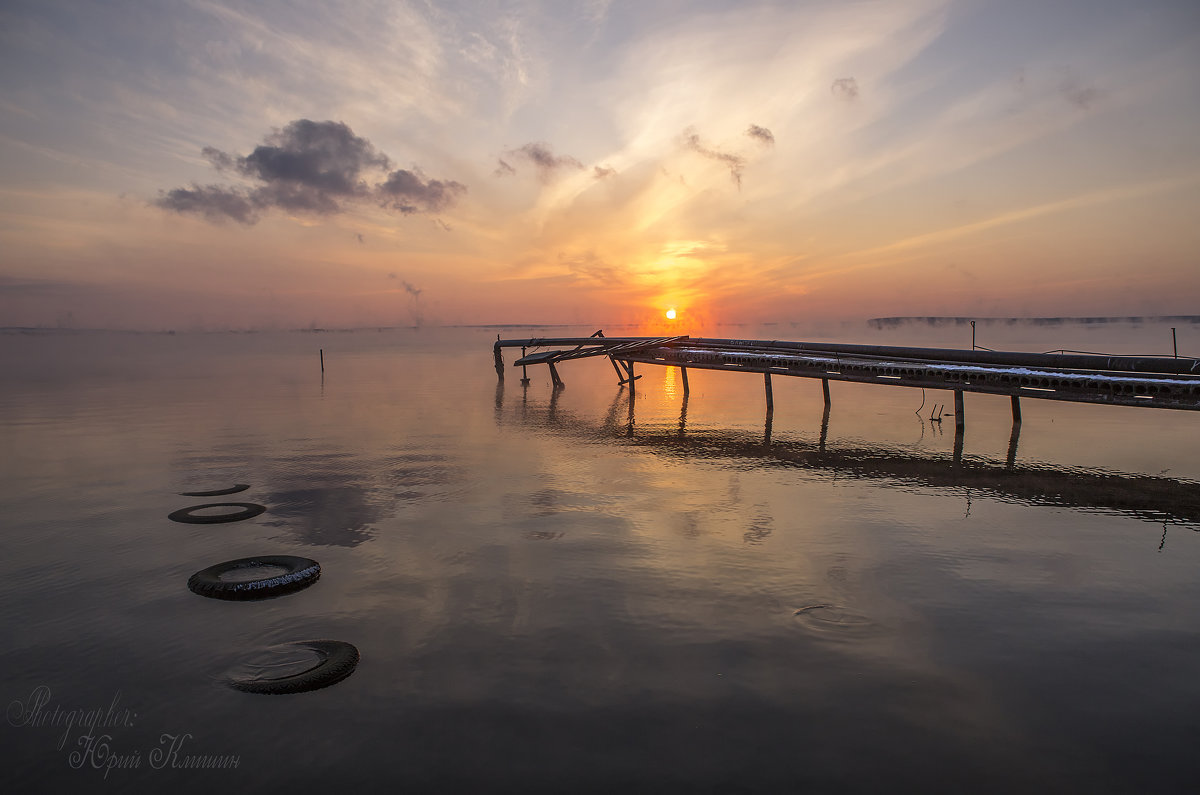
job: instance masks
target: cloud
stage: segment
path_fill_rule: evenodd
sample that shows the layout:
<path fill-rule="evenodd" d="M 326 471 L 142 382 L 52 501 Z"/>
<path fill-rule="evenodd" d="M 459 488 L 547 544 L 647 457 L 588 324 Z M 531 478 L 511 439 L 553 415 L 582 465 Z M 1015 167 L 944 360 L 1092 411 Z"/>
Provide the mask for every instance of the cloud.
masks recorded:
<path fill-rule="evenodd" d="M 455 181 L 426 180 L 418 169 L 389 171 L 391 160 L 343 122 L 298 119 L 271 134 L 247 156 L 235 156 L 206 145 L 200 153 L 221 173 L 234 173 L 252 182 L 256 187 L 209 185 L 175 189 L 161 194 L 154 204 L 169 211 L 201 215 L 211 221 L 230 219 L 246 224 L 254 224 L 262 212 L 272 209 L 328 215 L 344 211 L 346 204 L 376 199 L 384 206 L 404 214 L 442 211 L 455 203 L 467 191 L 465 186 Z M 378 181 L 380 172 L 386 172 L 386 179 Z"/>
<path fill-rule="evenodd" d="M 724 163 L 729 169 L 731 177 L 740 191 L 742 183 L 742 174 L 747 161 L 740 155 L 718 151 L 705 145 L 693 128 L 689 128 L 683 132 L 682 140 L 684 147 L 703 156 Z"/>
<path fill-rule="evenodd" d="M 856 99 L 859 94 L 859 87 L 854 77 L 845 77 L 833 80 L 830 90 L 833 95 L 842 99 L 849 101 Z"/>
<path fill-rule="evenodd" d="M 755 124 L 750 124 L 745 133 L 748 136 L 757 140 L 765 145 L 772 146 L 775 144 L 775 138 L 772 132 L 768 129 Z"/>
<path fill-rule="evenodd" d="M 606 285 L 620 284 L 624 281 L 621 271 L 616 267 L 607 262 L 591 251 L 571 255 L 560 253 L 557 258 L 568 270 L 571 274 L 583 281 Z"/>
<path fill-rule="evenodd" d="M 551 179 L 562 169 L 580 170 L 584 168 L 583 164 L 575 158 L 568 155 L 556 156 L 549 145 L 543 142 L 533 142 L 516 149 L 508 150 L 505 154 L 513 158 L 523 160 L 533 165 L 538 172 L 539 178 L 545 182 Z M 514 169 L 501 158 L 500 163 L 502 169 L 507 169 L 506 173 L 516 173 Z"/>
<path fill-rule="evenodd" d="M 593 169 L 593 177 L 598 180 L 607 178 L 616 174 L 616 170 L 610 167 L 595 166 Z"/>
<path fill-rule="evenodd" d="M 213 166 L 218 172 L 233 171 L 236 165 L 236 160 L 226 153 L 210 146 L 206 146 L 202 148 L 201 153 Z"/>
<path fill-rule="evenodd" d="M 400 169 L 390 173 L 387 180 L 377 190 L 384 200 L 383 205 L 407 215 L 422 212 L 439 212 L 453 205 L 466 191 L 466 186 L 456 181 L 429 180 L 425 181 L 419 171 L 411 171 Z"/>
<path fill-rule="evenodd" d="M 515 170 L 511 165 L 501 158 L 498 158 L 498 165 L 493 175 L 499 177 L 512 175 L 516 174 Z"/>
<path fill-rule="evenodd" d="M 1084 84 L 1075 75 L 1068 75 L 1060 82 L 1059 90 L 1064 99 L 1071 104 L 1083 110 L 1089 110 L 1093 104 L 1103 96 L 1102 92 L 1093 86 Z"/>
<path fill-rule="evenodd" d="M 211 222 L 220 222 L 231 219 L 240 223 L 251 225 L 257 222 L 259 206 L 252 197 L 240 190 L 214 185 L 202 186 L 194 184 L 189 188 L 177 188 L 163 194 L 152 203 L 161 208 L 183 214 L 196 214 L 201 215 Z"/>

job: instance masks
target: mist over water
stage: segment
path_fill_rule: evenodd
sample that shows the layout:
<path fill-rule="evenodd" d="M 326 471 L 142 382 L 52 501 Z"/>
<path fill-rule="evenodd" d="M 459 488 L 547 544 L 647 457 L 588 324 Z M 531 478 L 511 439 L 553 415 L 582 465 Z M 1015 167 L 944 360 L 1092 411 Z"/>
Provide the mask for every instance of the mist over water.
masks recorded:
<path fill-rule="evenodd" d="M 382 781 L 409 791 L 842 791 L 1181 791 L 1192 782 L 1194 739 L 1199 734 L 1200 484 L 1198 413 L 1023 400 L 1024 423 L 1014 444 L 1007 398 L 968 394 L 963 457 L 953 460 L 953 423 L 928 420 L 951 393 L 835 382 L 828 418 L 816 380 L 774 378 L 774 413 L 766 417 L 760 376 L 692 370 L 686 399 L 677 369 L 642 366 L 633 398 L 603 360 L 563 363 L 564 390 L 553 390 L 545 368 L 531 368 L 528 389 L 512 366 L 497 384 L 491 341 L 596 329 L 419 329 L 356 332 L 144 335 L 105 333 L 0 334 L 1 459 L 0 654 L 6 700 L 4 779 L 21 791 L 279 790 Z M 1006 350 L 1078 350 L 1171 355 L 1170 323 L 976 326 L 977 345 Z M 321 580 L 295 593 L 252 603 L 206 599 L 187 590 L 190 575 L 220 562 L 258 555 L 296 555 L 320 561 Z M 970 347 L 970 326 L 918 323 L 810 328 L 781 325 L 703 329 L 708 336 Z M 235 691 L 227 678 L 310 667 L 313 655 L 288 643 L 324 638 L 354 643 L 362 657 L 353 675 L 326 689 L 280 697 Z M 208 525 L 169 522 L 169 512 L 210 502 L 261 503 L 267 511 L 247 521 Z M 201 770 L 171 763 L 191 756 L 236 757 L 237 767 Z M 1198 326 L 1177 323 L 1180 355 L 1200 352 Z M 238 484 L 250 489 L 218 498 L 179 496 Z M 104 715 L 91 731 L 61 716 Z"/>

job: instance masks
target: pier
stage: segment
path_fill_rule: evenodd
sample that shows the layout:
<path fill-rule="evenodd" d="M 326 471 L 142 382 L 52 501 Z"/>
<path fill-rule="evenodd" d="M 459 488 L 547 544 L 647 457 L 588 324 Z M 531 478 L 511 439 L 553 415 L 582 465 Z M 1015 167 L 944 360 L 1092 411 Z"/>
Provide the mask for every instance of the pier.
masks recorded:
<path fill-rule="evenodd" d="M 1200 410 L 1200 360 L 1193 358 L 1107 355 L 1065 352 L 1035 353 L 757 340 L 675 337 L 605 337 L 598 331 L 590 337 L 499 339 L 493 344 L 497 377 L 504 379 L 503 348 L 520 348 L 522 355 L 512 365 L 522 367 L 522 383 L 528 384 L 528 366 L 547 365 L 555 388 L 565 385 L 556 365 L 579 358 L 608 357 L 621 384 L 636 390 L 636 364 L 680 367 L 684 395 L 689 394 L 688 368 L 762 374 L 768 417 L 774 409 L 772 377 L 783 376 L 820 379 L 826 410 L 832 405 L 830 382 L 842 381 L 951 391 L 958 452 L 965 427 L 965 392 L 1010 396 L 1015 439 L 1022 420 L 1021 398 L 1182 410 Z"/>

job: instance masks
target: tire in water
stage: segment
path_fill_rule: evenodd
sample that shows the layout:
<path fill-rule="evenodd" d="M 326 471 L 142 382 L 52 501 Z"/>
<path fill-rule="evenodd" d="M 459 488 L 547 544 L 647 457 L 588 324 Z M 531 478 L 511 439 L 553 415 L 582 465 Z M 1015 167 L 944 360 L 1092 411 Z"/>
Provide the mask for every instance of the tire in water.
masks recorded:
<path fill-rule="evenodd" d="M 350 643 L 333 640 L 310 640 L 284 644 L 276 648 L 301 648 L 315 651 L 318 659 L 313 667 L 296 674 L 272 678 L 235 677 L 228 680 L 229 686 L 243 692 L 272 695 L 306 692 L 330 686 L 346 678 L 355 670 L 360 658 L 358 649 Z"/>
<path fill-rule="evenodd" d="M 189 589 L 198 595 L 225 600 L 253 600 L 269 598 L 293 592 L 310 586 L 319 579 L 321 571 L 319 563 L 311 559 L 295 556 L 266 555 L 232 560 L 217 564 L 201 570 L 191 576 L 187 584 Z M 261 577 L 233 580 L 223 577 L 233 572 L 253 574 L 252 569 L 268 567 L 285 570 L 281 573 Z"/>
<path fill-rule="evenodd" d="M 244 491 L 250 488 L 249 484 L 235 484 L 228 488 L 205 491 L 199 491 L 181 492 L 179 496 L 200 497 L 207 497 L 224 496 Z"/>
<path fill-rule="evenodd" d="M 206 524 L 224 523 L 245 520 L 259 515 L 266 511 L 265 506 L 253 503 L 231 502 L 227 503 L 210 503 L 192 506 L 174 511 L 168 515 L 168 519 L 183 523 Z M 231 513 L 212 515 L 196 515 L 192 512 L 200 510 L 219 507 L 241 508 L 241 510 Z"/>

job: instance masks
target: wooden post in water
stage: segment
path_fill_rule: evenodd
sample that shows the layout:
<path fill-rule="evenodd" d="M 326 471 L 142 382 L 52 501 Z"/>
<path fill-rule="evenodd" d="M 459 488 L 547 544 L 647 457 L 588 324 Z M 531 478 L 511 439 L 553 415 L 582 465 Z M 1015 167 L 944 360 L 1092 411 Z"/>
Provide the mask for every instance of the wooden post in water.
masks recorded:
<path fill-rule="evenodd" d="M 690 391 L 689 386 L 688 376 L 686 367 L 681 367 L 680 369 L 682 377 L 683 389 L 683 393 L 685 397 L 688 396 Z"/>
<path fill-rule="evenodd" d="M 773 412 L 773 397 L 771 377 L 771 373 L 765 373 L 764 375 L 767 413 Z"/>
<path fill-rule="evenodd" d="M 957 388 L 954 392 L 955 412 L 955 420 L 956 432 L 961 432 L 965 427 L 965 418 L 964 409 L 963 390 Z"/>
<path fill-rule="evenodd" d="M 323 359 L 323 349 L 319 349 L 321 374 L 322 373 L 323 375 L 325 371 Z"/>
<path fill-rule="evenodd" d="M 827 410 L 831 405 L 831 401 L 829 387 L 829 382 L 827 378 L 821 378 L 822 384 L 824 403 Z"/>
<path fill-rule="evenodd" d="M 1012 417 L 1014 425 L 1020 425 L 1022 421 L 1022 417 L 1019 396 L 1013 394 L 1011 397 Z"/>
<path fill-rule="evenodd" d="M 1173 353 L 1174 358 L 1178 358 L 1177 348 L 1176 327 L 1172 327 Z"/>

